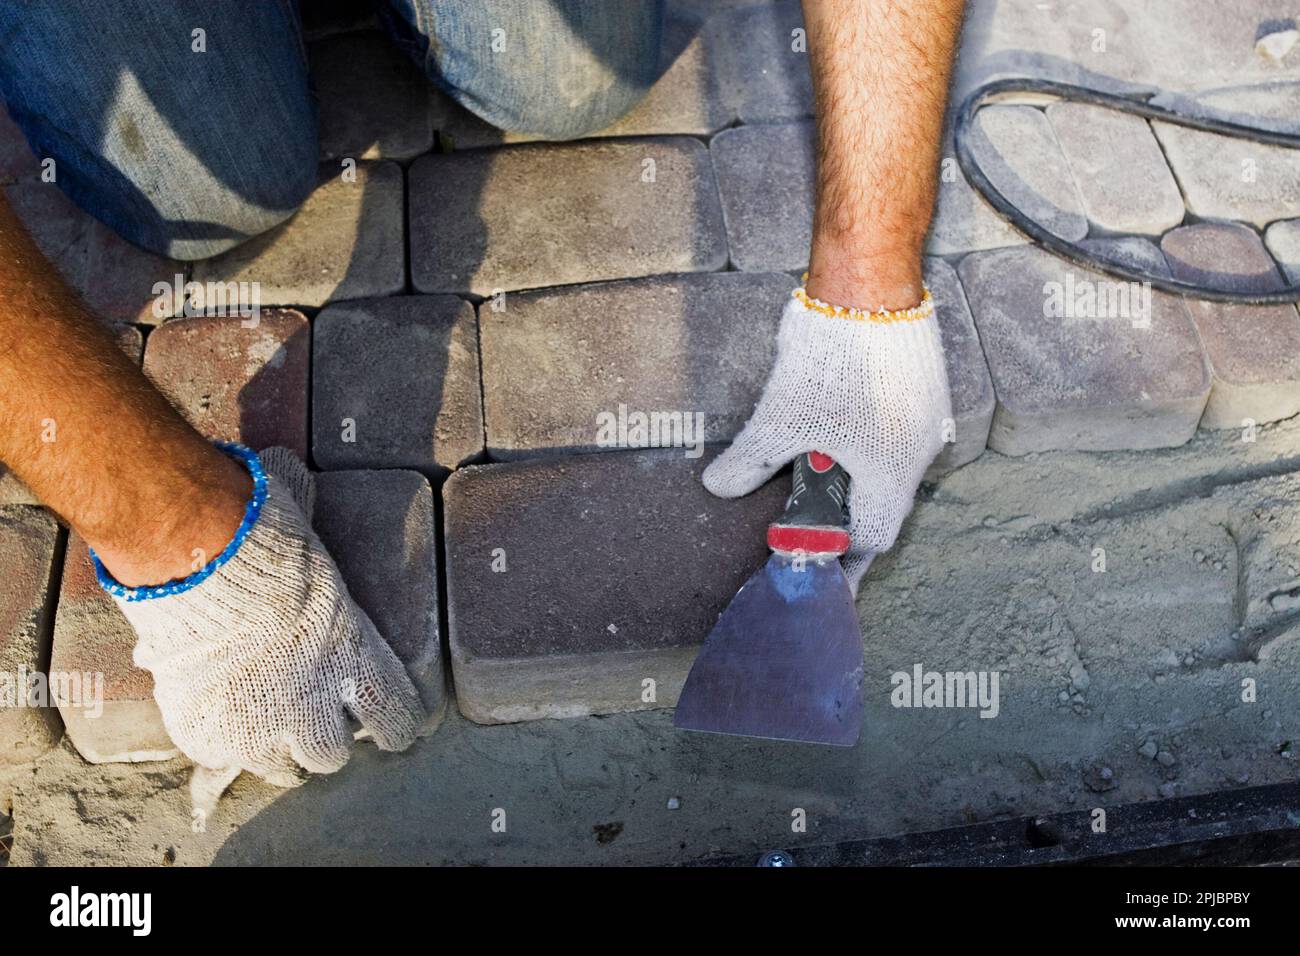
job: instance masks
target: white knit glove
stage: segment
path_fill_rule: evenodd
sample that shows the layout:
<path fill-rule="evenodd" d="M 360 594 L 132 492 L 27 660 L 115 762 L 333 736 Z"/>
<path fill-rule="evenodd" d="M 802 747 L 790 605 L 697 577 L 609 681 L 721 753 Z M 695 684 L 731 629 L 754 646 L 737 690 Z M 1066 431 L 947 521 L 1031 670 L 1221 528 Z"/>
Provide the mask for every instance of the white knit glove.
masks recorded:
<path fill-rule="evenodd" d="M 943 447 L 945 434 L 951 431 L 952 413 L 940 332 L 931 300 L 927 297 L 918 308 L 896 313 L 866 313 L 824 305 L 797 289 L 787 305 L 780 324 L 776 361 L 755 412 L 731 446 L 704 471 L 703 480 L 710 493 L 723 497 L 738 497 L 754 491 L 797 454 L 821 450 L 842 465 L 850 475 L 850 549 L 844 558 L 844 569 L 854 592 L 875 555 L 892 547 L 926 469 Z"/>
<path fill-rule="evenodd" d="M 338 570 L 307 520 L 314 498 L 314 479 L 292 452 L 279 447 L 262 453 L 266 498 L 247 535 L 211 574 L 190 589 L 142 600 L 129 600 L 137 593 L 100 577 L 137 633 L 134 662 L 154 675 L 155 698 L 172 741 L 197 764 L 190 788 L 196 805 L 210 808 L 239 771 L 247 770 L 280 787 L 298 785 L 308 772 L 333 773 L 347 762 L 353 738 L 344 711 L 350 712 L 383 750 L 403 750 L 411 744 L 425 714 L 420 699 L 401 663 L 349 595 Z"/>

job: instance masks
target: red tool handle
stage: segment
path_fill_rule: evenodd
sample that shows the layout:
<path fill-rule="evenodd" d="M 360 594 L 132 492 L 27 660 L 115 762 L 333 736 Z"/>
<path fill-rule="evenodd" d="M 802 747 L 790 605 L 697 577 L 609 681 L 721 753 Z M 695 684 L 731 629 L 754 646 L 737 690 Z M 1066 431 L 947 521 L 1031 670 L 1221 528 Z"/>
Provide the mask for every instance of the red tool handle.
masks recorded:
<path fill-rule="evenodd" d="M 799 455 L 793 466 L 791 494 L 782 517 L 768 527 L 767 546 L 774 551 L 796 553 L 842 555 L 850 545 L 848 500 L 849 474 L 828 455 L 815 451 Z"/>

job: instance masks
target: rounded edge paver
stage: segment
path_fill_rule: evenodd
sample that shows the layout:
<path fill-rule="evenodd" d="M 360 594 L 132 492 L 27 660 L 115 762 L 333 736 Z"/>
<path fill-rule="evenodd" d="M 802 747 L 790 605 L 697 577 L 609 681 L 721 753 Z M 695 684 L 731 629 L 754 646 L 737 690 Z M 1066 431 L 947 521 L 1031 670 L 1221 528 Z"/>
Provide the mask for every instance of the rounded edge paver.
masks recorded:
<path fill-rule="evenodd" d="M 237 316 L 195 316 L 169 320 L 150 334 L 145 351 L 143 370 L 163 394 L 204 436 L 214 440 L 239 441 L 259 450 L 278 445 L 288 447 L 305 460 L 307 453 L 307 397 L 310 353 L 308 320 L 299 312 L 287 309 L 263 309 L 255 321 Z"/>
<path fill-rule="evenodd" d="M 815 179 L 813 128 L 811 121 L 779 124 L 747 126 L 723 131 L 712 139 L 709 149 L 718 181 L 732 266 L 741 271 L 792 271 L 808 266 L 812 233 Z"/>
<path fill-rule="evenodd" d="M 498 292 L 667 273 L 717 271 L 726 264 L 726 239 L 714 176 L 705 145 L 690 137 L 649 137 L 623 140 L 592 140 L 560 144 L 529 144 L 422 157 L 410 168 L 410 212 L 412 283 L 420 292 L 492 295 Z"/>
<path fill-rule="evenodd" d="M 704 489 L 699 476 L 713 455 L 691 460 L 674 449 L 554 458 L 466 468 L 454 473 L 444 487 L 449 641 L 457 701 L 462 714 L 479 723 L 494 723 L 673 707 L 694 657 L 717 617 L 746 579 L 766 561 L 765 528 L 780 513 L 789 489 L 789 473 L 782 473 L 754 494 L 741 499 L 717 499 Z"/>
<path fill-rule="evenodd" d="M 312 446 L 316 464 L 327 469 L 402 467 L 417 469 L 435 478 L 482 454 L 483 424 L 476 320 L 473 306 L 453 296 L 404 296 L 339 304 L 323 310 L 313 325 Z"/>
<path fill-rule="evenodd" d="M 752 414 L 773 361 L 780 316 L 796 281 L 784 273 L 716 273 L 646 278 L 507 295 L 499 312 L 487 301 L 479 311 L 488 455 L 497 460 L 546 453 L 568 454 L 609 448 L 608 426 L 627 415 L 666 416 L 677 423 L 669 436 L 647 436 L 647 440 L 690 444 L 698 454 L 704 442 L 730 442 Z"/>
<path fill-rule="evenodd" d="M 958 270 L 984 348 L 997 399 L 988 446 L 1009 456 L 1053 449 L 1096 451 L 1166 447 L 1183 444 L 1194 434 L 1211 388 L 1208 367 L 1196 330 L 1180 297 L 1151 292 L 1149 311 L 1142 305 L 1142 286 L 1114 281 L 1102 274 L 1082 270 L 1033 246 L 974 253 L 963 260 Z M 1124 289 L 1129 301 L 1129 316 L 1122 315 Z"/>
<path fill-rule="evenodd" d="M 1294 304 L 1266 306 L 1213 302 L 1188 298 L 1186 303 L 1208 355 L 1213 385 L 1201 424 L 1207 428 L 1238 428 L 1286 419 L 1300 411 L 1300 316 Z M 1278 290 L 1284 283 L 1257 234 L 1242 225 L 1222 223 L 1199 223 L 1170 231 L 1161 242 L 1171 272 L 1180 279 L 1240 290 Z"/>

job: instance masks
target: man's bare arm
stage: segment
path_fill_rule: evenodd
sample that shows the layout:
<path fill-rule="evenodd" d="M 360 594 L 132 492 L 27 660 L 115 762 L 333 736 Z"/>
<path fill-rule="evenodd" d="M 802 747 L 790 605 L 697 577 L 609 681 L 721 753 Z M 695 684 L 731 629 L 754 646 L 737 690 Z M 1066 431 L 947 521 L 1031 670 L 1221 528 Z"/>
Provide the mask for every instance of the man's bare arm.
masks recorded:
<path fill-rule="evenodd" d="M 36 247 L 0 193 L 0 458 L 35 494 L 83 536 L 121 583 L 133 586 L 161 583 L 191 574 L 199 549 L 203 563 L 217 556 L 236 533 L 252 487 L 246 471 L 206 441 L 174 411 L 87 310 Z"/>
<path fill-rule="evenodd" d="M 807 292 L 818 299 L 840 306 L 897 309 L 915 305 L 922 295 L 921 254 L 935 199 L 943 115 L 962 13 L 962 0 L 803 0 L 816 102 L 818 149 L 817 194 Z"/>

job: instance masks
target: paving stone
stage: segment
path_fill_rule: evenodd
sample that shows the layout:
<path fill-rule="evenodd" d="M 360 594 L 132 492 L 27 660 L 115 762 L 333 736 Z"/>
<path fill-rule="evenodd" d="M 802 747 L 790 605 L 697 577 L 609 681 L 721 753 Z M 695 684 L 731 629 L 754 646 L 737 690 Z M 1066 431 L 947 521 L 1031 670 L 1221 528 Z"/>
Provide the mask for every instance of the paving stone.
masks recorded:
<path fill-rule="evenodd" d="M 936 311 L 942 335 L 955 427 L 955 440 L 947 445 L 927 471 L 927 478 L 932 480 L 979 457 L 985 450 L 996 404 L 992 381 L 972 316 L 956 272 L 948 263 L 938 258 L 926 258 L 924 265 L 925 282 L 936 302 Z"/>
<path fill-rule="evenodd" d="M 1077 241 L 1086 235 L 1088 226 L 1072 174 L 1045 113 L 1030 106 L 994 106 L 981 109 L 972 125 L 970 144 L 976 159 L 992 184 L 1029 218 L 1063 239 Z"/>
<path fill-rule="evenodd" d="M 1118 233 L 1139 233 L 1157 235 L 1182 222 L 1185 212 L 1180 192 L 1156 140 L 1144 119 L 1090 104 L 1057 101 L 1045 110 L 1074 178 L 1088 219 L 1099 228 Z"/>
<path fill-rule="evenodd" d="M 0 506 L 16 504 L 40 504 L 39 500 L 21 481 L 0 462 Z M 115 334 L 119 347 L 138 364 L 141 360 L 143 349 L 143 338 L 140 330 L 132 326 L 120 326 L 115 329 Z"/>
<path fill-rule="evenodd" d="M 150 333 L 145 353 L 143 370 L 171 403 L 205 436 L 215 440 L 240 441 L 257 450 L 277 445 L 288 447 L 305 459 L 307 452 L 307 406 L 309 363 L 309 325 L 302 313 L 286 309 L 263 309 L 251 328 L 239 316 L 196 316 L 172 320 Z"/>
<path fill-rule="evenodd" d="M 1026 244 L 1029 240 L 1001 217 L 969 184 L 957 163 L 955 149 L 950 139 L 944 147 L 935 208 L 924 250 L 931 255 L 947 255 Z"/>
<path fill-rule="evenodd" d="M 678 450 L 610 453 L 472 467 L 455 472 L 444 486 L 449 639 L 458 706 L 466 717 L 483 724 L 674 706 L 694 656 L 718 616 L 746 578 L 766 560 L 765 526 L 780 514 L 788 489 L 788 473 L 747 498 L 726 500 L 708 494 L 699 479 L 712 454 L 689 460 Z"/>
<path fill-rule="evenodd" d="M 724 97 L 742 122 L 751 123 L 810 116 L 813 111 L 813 94 L 806 37 L 803 33 L 802 8 L 797 0 L 756 5 L 718 13 L 709 21 L 709 27 L 718 34 L 719 76 Z"/>
<path fill-rule="evenodd" d="M 0 183 L 7 183 L 20 179 L 38 176 L 41 170 L 39 160 L 33 153 L 22 131 L 12 119 L 2 101 L 0 101 Z"/>
<path fill-rule="evenodd" d="M 52 567 L 57 551 L 59 526 L 44 509 L 27 506 L 0 507 L 0 767 L 31 762 L 57 743 L 62 735 L 62 724 L 47 695 L 53 612 Z"/>
<path fill-rule="evenodd" d="M 322 165 L 322 183 L 288 222 L 217 257 L 195 263 L 193 279 L 198 282 L 257 282 L 262 305 L 322 306 L 327 302 L 399 293 L 405 289 L 403 176 L 401 168 L 392 162 L 357 163 L 354 181 L 348 181 L 338 162 Z"/>
<path fill-rule="evenodd" d="M 1185 196 L 1188 210 L 1199 217 L 1245 221 L 1262 228 L 1272 221 L 1300 216 L 1300 152 L 1158 122 L 1152 124 Z"/>
<path fill-rule="evenodd" d="M 1010 456 L 1051 449 L 1092 451 L 1153 448 L 1184 444 L 1194 433 L 1210 388 L 1209 374 L 1196 332 L 1180 298 L 1152 291 L 1149 310 L 1143 306 L 1142 286 L 1116 282 L 1103 275 L 1078 268 L 1033 246 L 971 254 L 958 268 L 988 362 L 998 400 L 988 446 Z M 1113 294 L 1121 289 L 1129 295 L 1128 309 Z"/>
<path fill-rule="evenodd" d="M 724 131 L 713 138 L 710 149 L 720 191 L 732 266 L 740 271 L 785 271 L 803 269 L 809 261 L 814 203 L 814 159 L 813 126 L 809 121 L 783 124 L 749 126 Z"/>
<path fill-rule="evenodd" d="M 419 291 L 471 293 L 486 296 L 498 289 L 511 290 L 673 272 L 714 271 L 726 264 L 725 238 L 716 187 L 704 145 L 687 137 L 655 137 L 636 140 L 594 141 L 557 145 L 535 144 L 417 159 L 411 171 L 412 279 Z"/>
<path fill-rule="evenodd" d="M 446 690 L 439 631 L 436 527 L 431 486 L 422 475 L 409 471 L 336 471 L 317 475 L 313 526 L 336 562 L 351 594 L 405 665 L 429 713 L 421 734 L 432 733 L 441 723 L 446 707 Z"/>
<path fill-rule="evenodd" d="M 1300 219 L 1278 221 L 1269 227 L 1265 234 L 1265 242 L 1271 254 L 1281 268 L 1289 283 L 1294 284 L 1300 283 Z"/>
<path fill-rule="evenodd" d="M 1201 425 L 1208 428 L 1243 428 L 1247 419 L 1260 423 L 1285 419 L 1300 411 L 1300 317 L 1294 305 L 1260 306 L 1218 303 L 1188 299 L 1188 306 L 1206 350 L 1214 383 Z M 1180 279 L 1242 290 L 1282 289 L 1284 282 L 1255 232 L 1235 224 L 1202 223 L 1178 228 L 1165 236 L 1161 245 L 1172 273 Z"/>
<path fill-rule="evenodd" d="M 681 426 L 670 440 L 699 449 L 701 441 L 728 442 L 735 436 L 753 411 L 771 366 L 781 312 L 796 282 L 786 274 L 716 274 L 640 279 L 508 295 L 502 312 L 485 303 L 480 310 L 488 452 L 495 459 L 526 457 L 542 452 L 596 451 L 602 446 L 601 426 L 624 415 L 661 413 L 680 416 Z"/>
<path fill-rule="evenodd" d="M 452 296 L 409 296 L 334 305 L 320 313 L 314 324 L 312 421 L 314 458 L 321 468 L 410 467 L 437 478 L 478 455 L 484 447 L 476 324 L 473 306 Z"/>
<path fill-rule="evenodd" d="M 94 675 L 102 690 L 102 707 L 87 708 L 70 699 L 59 699 L 59 709 L 69 738 L 83 758 L 93 763 L 135 762 L 170 759 L 178 754 L 165 729 L 153 695 L 153 676 L 135 666 L 131 657 L 137 635 L 112 599 L 98 585 L 86 544 L 74 533 L 70 533 L 63 569 L 55 627 L 51 669 L 63 674 Z"/>
<path fill-rule="evenodd" d="M 430 82 L 382 31 L 363 31 L 332 35 L 309 45 L 309 60 L 320 106 L 319 133 L 322 160 L 348 157 L 363 159 L 407 159 L 429 151 L 434 144 L 429 101 Z"/>

